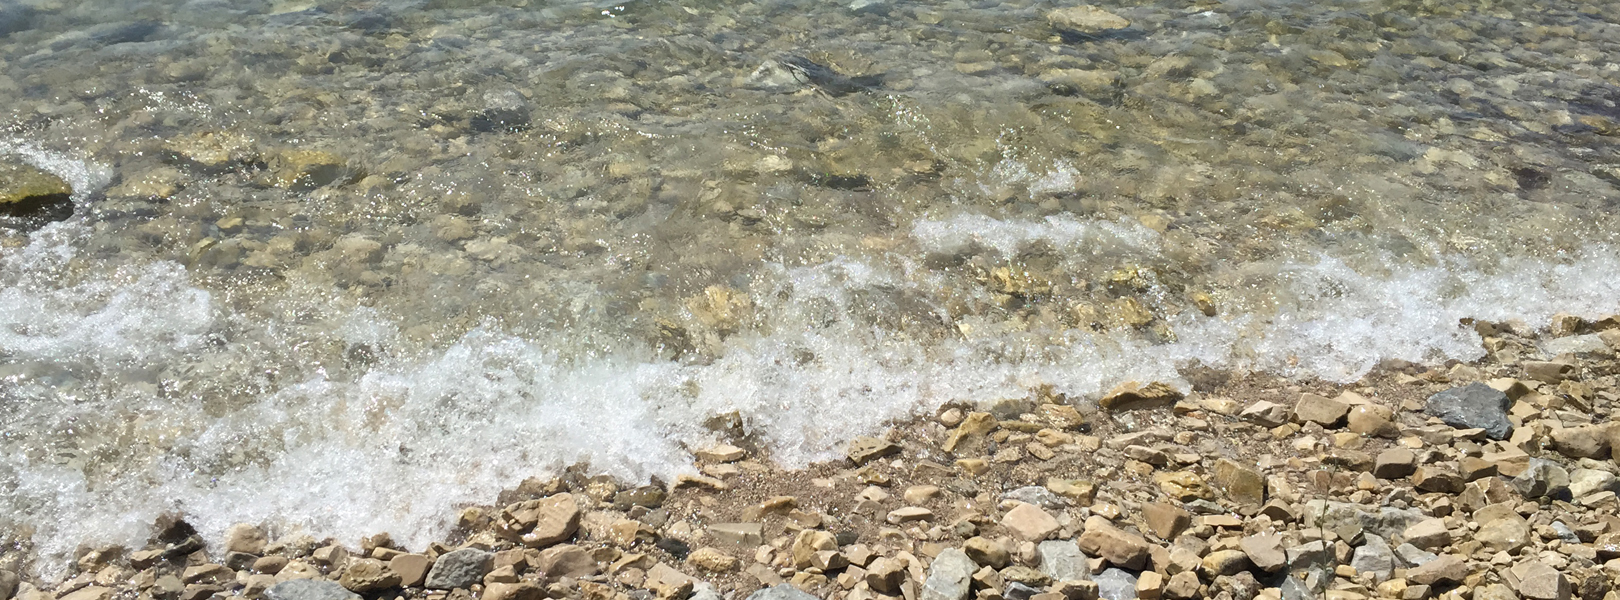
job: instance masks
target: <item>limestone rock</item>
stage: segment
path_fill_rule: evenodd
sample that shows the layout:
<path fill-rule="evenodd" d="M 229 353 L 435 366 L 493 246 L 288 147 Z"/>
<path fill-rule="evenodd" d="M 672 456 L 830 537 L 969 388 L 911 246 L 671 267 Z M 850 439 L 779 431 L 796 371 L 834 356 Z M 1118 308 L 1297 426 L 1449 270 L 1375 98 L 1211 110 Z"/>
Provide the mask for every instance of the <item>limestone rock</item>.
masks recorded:
<path fill-rule="evenodd" d="M 363 593 L 400 586 L 402 577 L 384 565 L 381 560 L 369 559 L 360 559 L 352 561 L 339 580 L 340 585 L 349 590 L 358 593 Z"/>
<path fill-rule="evenodd" d="M 1515 565 L 1510 571 L 1518 579 L 1517 590 L 1520 596 L 1529 600 L 1569 600 L 1571 596 L 1571 587 L 1567 578 L 1557 570 L 1538 560 L 1528 560 Z"/>
<path fill-rule="evenodd" d="M 1266 483 L 1264 477 L 1257 471 L 1229 459 L 1218 459 L 1212 469 L 1212 481 L 1215 487 L 1224 493 L 1232 500 L 1240 504 L 1258 507 L 1265 502 Z"/>
<path fill-rule="evenodd" d="M 973 412 L 966 415 L 961 423 L 952 432 L 941 447 L 944 451 L 953 453 L 970 446 L 976 446 L 983 437 L 996 429 L 998 422 L 994 415 L 988 412 Z"/>
<path fill-rule="evenodd" d="M 1570 481 L 1569 488 L 1572 498 L 1582 498 L 1591 494 L 1603 491 L 1615 491 L 1620 484 L 1615 475 L 1606 471 L 1591 469 L 1578 469 L 1570 473 Z"/>
<path fill-rule="evenodd" d="M 864 580 L 872 590 L 888 595 L 898 595 L 907 576 L 906 566 L 899 560 L 886 557 L 881 557 L 872 561 L 866 568 L 866 575 Z"/>
<path fill-rule="evenodd" d="M 1210 578 L 1225 575 L 1234 575 L 1247 569 L 1251 563 L 1244 550 L 1236 550 L 1228 549 L 1213 551 L 1204 557 L 1201 566 L 1202 571 Z"/>
<path fill-rule="evenodd" d="M 1451 543 L 1452 539 L 1451 535 L 1447 529 L 1443 520 L 1438 518 L 1429 518 L 1407 528 L 1403 534 L 1404 539 L 1415 546 L 1426 549 L 1441 548 Z"/>
<path fill-rule="evenodd" d="M 510 537 L 514 537 L 529 547 L 544 548 L 571 539 L 578 528 L 581 514 L 573 496 L 567 493 L 562 493 L 535 500 L 526 501 L 507 506 L 497 520 L 497 529 Z"/>
<path fill-rule="evenodd" d="M 1081 550 L 1090 556 L 1100 556 L 1116 566 L 1136 570 L 1145 567 L 1149 554 L 1149 544 L 1139 535 L 1127 532 L 1116 527 L 1106 519 L 1099 516 L 1092 516 L 1086 520 L 1084 532 L 1077 541 Z"/>
<path fill-rule="evenodd" d="M 346 589 L 337 582 L 312 579 L 296 579 L 278 583 L 264 592 L 264 597 L 268 600 L 358 600 L 360 596 Z"/>
<path fill-rule="evenodd" d="M 1464 491 L 1465 482 L 1460 475 L 1449 469 L 1434 465 L 1424 465 L 1415 469 L 1411 477 L 1414 487 L 1424 491 L 1451 494 L 1458 494 Z"/>
<path fill-rule="evenodd" d="M 1344 419 L 1349 411 L 1349 406 L 1343 402 L 1311 393 L 1302 393 L 1294 409 L 1294 420 L 1301 423 L 1316 423 L 1329 428 L 1337 426 L 1340 421 Z"/>
<path fill-rule="evenodd" d="M 71 195 L 73 191 L 65 181 L 55 175 L 27 164 L 10 160 L 0 157 L 0 217 L 20 218 L 33 225 L 42 225 L 47 222 L 63 220 L 72 215 Z"/>
<path fill-rule="evenodd" d="M 239 552 L 257 555 L 263 555 L 268 541 L 265 532 L 258 527 L 246 523 L 234 525 L 225 531 L 224 548 L 227 552 Z"/>
<path fill-rule="evenodd" d="M 1164 493 L 1172 498 L 1185 502 L 1192 501 L 1197 499 L 1214 500 L 1214 491 L 1197 474 L 1187 471 L 1159 473 L 1154 475 L 1154 479 Z"/>
<path fill-rule="evenodd" d="M 1613 427 L 1605 425 L 1583 425 L 1569 428 L 1555 428 L 1550 431 L 1551 448 L 1571 459 L 1589 458 L 1600 459 L 1610 457 L 1610 431 Z"/>
<path fill-rule="evenodd" d="M 546 596 L 545 589 L 536 583 L 528 582 L 514 582 L 510 583 L 490 583 L 486 585 L 481 600 L 543 600 Z"/>
<path fill-rule="evenodd" d="M 723 444 L 719 444 L 695 451 L 694 455 L 700 460 L 717 463 L 729 463 L 739 461 L 746 457 L 746 451 L 740 448 L 734 446 Z"/>
<path fill-rule="evenodd" d="M 1406 577 L 1408 581 L 1423 585 L 1452 584 L 1463 582 L 1469 573 L 1469 569 L 1465 560 L 1460 556 L 1448 554 L 1440 556 L 1421 565 L 1408 569 Z"/>
<path fill-rule="evenodd" d="M 1573 365 L 1562 362 L 1536 361 L 1526 361 L 1521 364 L 1527 375 L 1532 379 L 1546 383 L 1556 384 L 1566 379 L 1575 378 L 1578 374 L 1578 369 Z"/>
<path fill-rule="evenodd" d="M 1076 543 L 1070 540 L 1052 540 L 1043 542 L 1037 545 L 1037 554 L 1040 559 L 1040 570 L 1055 581 L 1068 581 L 1084 579 L 1088 573 L 1085 555 L 1081 553 Z"/>
<path fill-rule="evenodd" d="M 1056 519 L 1037 506 L 1025 503 L 1020 503 L 1003 517 L 1001 525 L 1012 533 L 1016 537 L 1025 541 L 1038 542 L 1044 540 L 1060 528 Z"/>
<path fill-rule="evenodd" d="M 1126 19 L 1097 7 L 1088 5 L 1080 5 L 1051 11 L 1047 15 L 1048 22 L 1055 28 L 1093 33 L 1126 28 L 1130 26 L 1130 22 Z"/>
<path fill-rule="evenodd" d="M 430 589 L 443 589 L 468 588 L 475 583 L 480 583 L 485 575 L 493 569 L 494 554 L 474 548 L 464 548 L 440 556 L 426 577 L 425 586 Z"/>
<path fill-rule="evenodd" d="M 1465 386 L 1456 387 L 1433 394 L 1426 401 L 1425 412 L 1441 419 L 1447 424 L 1460 429 L 1484 429 L 1486 434 L 1493 439 L 1499 440 L 1506 439 L 1512 432 L 1512 426 L 1508 419 L 1510 400 L 1506 394 L 1483 383 L 1472 383 Z"/>
<path fill-rule="evenodd" d="M 1136 587 L 1138 578 L 1130 572 L 1120 568 L 1108 568 L 1093 576 L 1092 580 L 1097 583 L 1099 600 L 1132 600 L 1136 598 Z"/>
<path fill-rule="evenodd" d="M 1387 407 L 1371 404 L 1352 406 L 1347 416 L 1347 428 L 1352 432 L 1373 437 L 1393 438 L 1399 436 L 1399 429 L 1393 421 L 1393 411 Z"/>
<path fill-rule="evenodd" d="M 1143 518 L 1148 530 L 1163 540 L 1173 540 L 1191 525 L 1191 514 L 1177 506 L 1159 502 L 1144 504 L 1141 510 Z"/>
<path fill-rule="evenodd" d="M 977 536 L 966 540 L 963 544 L 962 550 L 977 564 L 990 567 L 999 570 L 1006 567 L 1012 557 L 1006 548 L 996 541 Z"/>
<path fill-rule="evenodd" d="M 1527 522 L 1517 514 L 1495 519 L 1481 525 L 1471 538 L 1493 551 L 1500 552 L 1516 553 L 1530 542 L 1530 530 Z"/>
<path fill-rule="evenodd" d="M 763 525 L 759 523 L 718 523 L 709 526 L 706 531 L 715 538 L 716 542 L 748 548 L 758 547 L 762 542 Z"/>
<path fill-rule="evenodd" d="M 1267 572 L 1277 572 L 1287 565 L 1287 558 L 1281 536 L 1274 534 L 1250 535 L 1241 539 L 1239 545 L 1242 551 L 1257 568 Z"/>
<path fill-rule="evenodd" d="M 850 442 L 847 452 L 848 457 L 857 465 L 863 465 L 873 460 L 891 455 L 900 452 L 900 447 L 886 440 L 867 436 L 860 436 Z"/>
<path fill-rule="evenodd" d="M 1385 540 L 1381 536 L 1373 535 L 1366 535 L 1362 545 L 1355 548 L 1350 565 L 1357 570 L 1357 574 L 1370 574 L 1376 582 L 1381 582 L 1390 578 L 1397 563 L 1393 551 Z"/>
<path fill-rule="evenodd" d="M 1277 427 L 1290 422 L 1292 414 L 1289 408 L 1280 404 L 1262 400 L 1255 403 L 1242 411 L 1240 416 L 1243 420 L 1269 428 Z"/>
<path fill-rule="evenodd" d="M 684 600 L 692 595 L 697 581 L 691 577 L 663 563 L 658 563 L 647 571 L 647 579 L 642 583 L 644 587 L 655 594 L 662 600 Z"/>
<path fill-rule="evenodd" d="M 919 600 L 964 600 L 968 597 L 972 581 L 972 575 L 979 568 L 962 550 L 952 548 L 941 552 L 932 563 L 919 595 Z"/>
<path fill-rule="evenodd" d="M 739 566 L 739 560 L 717 549 L 711 548 L 700 548 L 688 555 L 687 562 L 706 571 L 720 573 L 733 571 Z"/>
<path fill-rule="evenodd" d="M 1112 411 L 1122 411 L 1168 407 L 1184 397 L 1182 393 L 1164 383 L 1156 382 L 1144 385 L 1134 381 L 1129 381 L 1120 384 L 1104 395 L 1099 402 L 1102 408 Z M 1076 7 L 1076 9 L 1085 9 L 1098 10 L 1090 7 Z"/>
<path fill-rule="evenodd" d="M 760 589 L 749 595 L 746 600 L 820 600 L 815 596 L 809 594 L 790 584 L 786 583 Z"/>
<path fill-rule="evenodd" d="M 809 567 L 816 552 L 831 550 L 837 550 L 838 546 L 835 538 L 832 534 L 825 531 L 810 529 L 802 530 L 796 537 L 791 547 L 791 554 L 795 567 L 802 569 Z"/>
<path fill-rule="evenodd" d="M 389 559 L 388 568 L 400 576 L 401 580 L 400 585 L 404 587 L 414 587 L 423 585 L 426 579 L 426 575 L 433 565 L 433 560 L 425 555 L 415 554 L 402 554 Z"/>
<path fill-rule="evenodd" d="M 73 591 L 62 596 L 57 600 L 108 600 L 112 597 L 113 591 L 111 588 L 100 586 L 92 585 Z"/>
<path fill-rule="evenodd" d="M 1376 456 L 1372 473 L 1376 477 L 1383 479 L 1397 479 L 1411 475 L 1416 470 L 1417 456 L 1409 449 L 1396 447 L 1387 449 L 1381 452 Z"/>

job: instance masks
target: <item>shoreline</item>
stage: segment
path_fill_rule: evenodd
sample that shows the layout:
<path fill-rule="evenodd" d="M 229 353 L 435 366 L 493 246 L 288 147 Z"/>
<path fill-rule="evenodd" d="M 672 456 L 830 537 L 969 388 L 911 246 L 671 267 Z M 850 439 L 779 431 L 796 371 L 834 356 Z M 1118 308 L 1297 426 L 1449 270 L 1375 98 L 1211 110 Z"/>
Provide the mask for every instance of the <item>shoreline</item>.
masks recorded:
<path fill-rule="evenodd" d="M 1614 317 L 1590 322 L 1561 315 L 1541 337 L 1523 325 L 1476 323 L 1488 354 L 1481 362 L 1431 367 L 1390 364 L 1348 386 L 1186 368 L 1190 394 L 1153 382 L 1123 385 L 1093 402 L 1043 394 L 977 406 L 945 405 L 937 414 L 892 424 L 881 437 L 856 438 L 844 459 L 797 470 L 779 469 L 743 440 L 697 451 L 698 475 L 636 488 L 575 469 L 553 480 L 529 480 L 486 505 L 461 510 L 454 535 L 427 548 L 396 548 L 384 533 L 351 547 L 301 534 L 273 541 L 255 525 L 234 526 L 224 540 L 204 540 L 182 520 L 160 521 L 146 549 L 86 548 L 57 586 L 5 575 L 31 571 L 19 547 L 0 566 L 0 600 L 206 600 L 217 596 L 275 600 L 406 599 L 537 600 L 542 597 L 599 600 L 681 600 L 693 596 L 738 600 L 780 583 L 828 600 L 1048 600 L 1328 598 L 1615 600 L 1620 573 L 1619 429 L 1607 420 L 1620 404 L 1615 348 L 1620 346 L 1620 325 Z M 771 600 L 798 597 L 773 586 Z M 1568 351 L 1542 357 L 1541 346 Z"/>

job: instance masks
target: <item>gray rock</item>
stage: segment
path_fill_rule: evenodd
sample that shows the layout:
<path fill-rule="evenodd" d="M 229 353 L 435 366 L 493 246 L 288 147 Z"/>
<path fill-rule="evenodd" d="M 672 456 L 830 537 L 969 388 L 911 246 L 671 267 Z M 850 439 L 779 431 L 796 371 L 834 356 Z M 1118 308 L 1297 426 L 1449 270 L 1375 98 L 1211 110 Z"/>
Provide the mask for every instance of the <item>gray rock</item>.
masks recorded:
<path fill-rule="evenodd" d="M 358 600 L 360 596 L 348 590 L 338 583 L 333 581 L 309 579 L 295 579 L 276 584 L 264 592 L 266 600 Z"/>
<path fill-rule="evenodd" d="M 1589 469 L 1577 469 L 1570 473 L 1570 483 L 1568 487 L 1573 498 L 1580 498 L 1596 492 L 1607 491 L 1614 491 L 1620 482 L 1614 474 L 1604 471 Z"/>
<path fill-rule="evenodd" d="M 1037 547 L 1037 552 L 1040 558 L 1040 570 L 1054 581 L 1071 581 L 1086 580 L 1090 578 L 1085 556 L 1079 549 L 1076 543 L 1070 540 L 1048 540 L 1040 543 Z"/>
<path fill-rule="evenodd" d="M 1391 576 L 1396 564 L 1396 558 L 1393 551 L 1382 537 L 1375 535 L 1367 535 L 1362 546 L 1355 548 L 1350 565 L 1356 569 L 1358 573 L 1371 574 L 1378 583 L 1386 580 Z"/>
<path fill-rule="evenodd" d="M 1294 576 L 1290 575 L 1283 582 L 1280 588 L 1281 592 L 1281 596 L 1283 600 L 1316 600 L 1316 594 L 1306 586 L 1305 582 Z"/>
<path fill-rule="evenodd" d="M 1098 585 L 1098 595 L 1100 600 L 1131 600 L 1136 598 L 1136 588 L 1138 577 L 1134 574 L 1125 570 L 1111 567 L 1099 573 L 1092 578 Z"/>
<path fill-rule="evenodd" d="M 1425 564 L 1438 558 L 1438 555 L 1425 551 L 1407 543 L 1403 543 L 1395 548 L 1395 554 L 1409 567 L 1416 567 Z"/>
<path fill-rule="evenodd" d="M 19 579 L 18 575 L 10 571 L 0 570 L 0 600 L 10 600 L 15 595 L 19 585 Z"/>
<path fill-rule="evenodd" d="M 1008 584 L 1003 592 L 1003 597 L 1007 600 L 1027 600 L 1041 591 L 1024 583 L 1012 582 Z"/>
<path fill-rule="evenodd" d="M 694 587 L 693 593 L 688 600 L 723 600 L 723 597 L 712 583 L 706 582 L 699 582 Z"/>
<path fill-rule="evenodd" d="M 1302 568 L 1308 566 L 1326 564 L 1329 558 L 1331 550 L 1324 542 L 1319 540 L 1286 548 L 1288 564 L 1294 568 Z"/>
<path fill-rule="evenodd" d="M 1060 509 L 1067 506 L 1067 502 L 1061 497 L 1042 486 L 1027 486 L 1002 494 L 1002 500 L 1012 499 L 1048 509 Z"/>
<path fill-rule="evenodd" d="M 1550 461 L 1533 458 L 1529 460 L 1529 466 L 1524 472 L 1508 482 L 1527 499 L 1546 497 L 1568 500 L 1570 495 L 1570 475 L 1564 468 Z"/>
<path fill-rule="evenodd" d="M 921 600 L 964 600 L 969 594 L 972 581 L 971 576 L 979 567 L 962 550 L 953 548 L 943 551 L 931 564 L 929 572 L 919 596 Z"/>
<path fill-rule="evenodd" d="M 492 570 L 494 554 L 474 548 L 463 548 L 440 556 L 427 576 L 425 586 L 430 589 L 444 589 L 467 588 L 476 583 L 482 582 L 483 577 Z"/>
<path fill-rule="evenodd" d="M 1497 440 L 1507 439 L 1513 428 L 1507 417 L 1511 403 L 1506 394 L 1485 384 L 1477 382 L 1436 393 L 1428 398 L 1425 409 L 1428 414 L 1438 417 L 1453 427 L 1466 429 L 1475 428 L 1484 429 L 1488 436 Z"/>
<path fill-rule="evenodd" d="M 761 589 L 748 596 L 746 600 L 819 600 L 814 596 L 807 593 L 790 584 L 785 583 Z M 710 590 L 714 589 L 710 586 Z"/>
<path fill-rule="evenodd" d="M 1549 526 L 1558 536 L 1560 540 L 1566 543 L 1581 543 L 1579 536 L 1567 525 L 1561 521 L 1555 521 Z"/>
<path fill-rule="evenodd" d="M 1389 538 L 1401 534 L 1405 529 L 1427 517 L 1417 510 L 1382 507 L 1376 512 L 1368 512 L 1359 505 L 1347 503 L 1311 500 L 1300 513 L 1306 527 L 1315 528 L 1319 527 L 1333 531 L 1340 531 L 1358 524 L 1365 533 Z"/>

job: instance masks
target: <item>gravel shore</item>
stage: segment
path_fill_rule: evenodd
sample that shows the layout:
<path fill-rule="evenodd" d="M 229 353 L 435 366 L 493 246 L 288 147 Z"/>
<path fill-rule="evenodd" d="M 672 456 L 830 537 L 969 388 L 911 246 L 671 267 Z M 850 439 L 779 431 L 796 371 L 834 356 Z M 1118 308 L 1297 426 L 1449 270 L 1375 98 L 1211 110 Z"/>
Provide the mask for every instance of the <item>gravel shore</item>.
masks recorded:
<path fill-rule="evenodd" d="M 1620 317 L 1593 321 L 1560 315 L 1547 331 L 1518 323 L 1473 323 L 1491 354 L 1481 363 L 1426 366 L 1392 363 L 1350 386 L 1213 372 L 1191 373 L 1189 394 L 1163 383 L 1127 383 L 1097 399 L 1046 394 L 973 406 L 956 405 L 850 443 L 846 459 L 797 470 L 780 469 L 745 437 L 696 451 L 695 473 L 641 487 L 594 476 L 583 465 L 555 479 L 531 479 L 490 504 L 462 509 L 456 535 L 426 548 L 399 548 L 385 532 L 353 544 L 301 534 L 276 539 L 260 526 L 242 523 L 220 540 L 204 540 L 179 516 L 159 520 L 147 548 L 83 548 L 68 580 L 45 588 L 17 577 L 23 553 L 11 552 L 0 575 L 0 600 L 60 600 L 260 598 L 271 600 L 415 599 L 760 600 L 856 600 L 1333 599 L 1614 600 L 1620 573 L 1619 429 L 1609 420 L 1620 398 L 1614 351 L 1620 344 Z"/>

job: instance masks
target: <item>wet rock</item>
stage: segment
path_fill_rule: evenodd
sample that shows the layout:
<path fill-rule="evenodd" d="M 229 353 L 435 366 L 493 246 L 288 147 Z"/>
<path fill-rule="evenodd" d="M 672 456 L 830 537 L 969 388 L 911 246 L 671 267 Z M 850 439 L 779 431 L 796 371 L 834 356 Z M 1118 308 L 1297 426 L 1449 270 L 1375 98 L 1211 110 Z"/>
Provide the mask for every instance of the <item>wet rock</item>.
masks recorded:
<path fill-rule="evenodd" d="M 919 595 L 920 600 L 963 600 L 968 597 L 972 580 L 972 575 L 979 567 L 962 551 L 954 548 L 943 551 L 932 563 Z"/>
<path fill-rule="evenodd" d="M 1127 532 L 1116 527 L 1106 519 L 1099 516 L 1092 516 L 1085 521 L 1085 531 L 1077 541 L 1078 545 L 1083 552 L 1089 555 L 1102 557 L 1117 566 L 1138 570 L 1144 567 L 1149 555 L 1149 544 L 1139 535 Z"/>
<path fill-rule="evenodd" d="M 1081 5 L 1050 11 L 1046 18 L 1053 28 L 1091 33 L 1128 28 L 1131 23 L 1126 19 L 1097 7 L 1088 5 Z"/>
<path fill-rule="evenodd" d="M 1108 568 L 1093 576 L 1092 580 L 1098 585 L 1098 597 L 1102 600 L 1130 600 L 1136 598 L 1136 589 L 1138 578 L 1128 571 L 1118 568 Z"/>
<path fill-rule="evenodd" d="M 349 165 L 348 161 L 333 153 L 307 149 L 288 149 L 271 154 L 267 162 L 267 168 L 263 174 L 263 182 L 270 186 L 290 189 L 294 191 L 308 191 L 330 185 L 344 185 L 360 179 L 365 173 Z"/>
<path fill-rule="evenodd" d="M 867 436 L 860 436 L 850 442 L 847 453 L 848 457 L 857 465 L 863 465 L 873 460 L 895 454 L 900 451 L 900 447 L 886 440 Z"/>
<path fill-rule="evenodd" d="M 358 600 L 360 596 L 346 589 L 338 583 L 333 581 L 310 579 L 297 579 L 278 583 L 264 592 L 264 597 L 268 600 Z"/>
<path fill-rule="evenodd" d="M 569 540 L 578 529 L 581 513 L 572 494 L 563 493 L 536 500 L 531 500 L 508 506 L 503 512 L 498 523 L 499 528 L 510 536 L 514 534 L 521 542 L 530 547 L 543 548 Z"/>
<path fill-rule="evenodd" d="M 1426 401 L 1425 412 L 1439 418 L 1452 427 L 1463 429 L 1484 429 L 1486 434 L 1493 439 L 1499 440 L 1506 439 L 1512 432 L 1512 426 L 1508 419 L 1508 412 L 1511 402 L 1506 394 L 1483 383 L 1472 383 L 1465 386 L 1456 387 L 1431 395 Z"/>
<path fill-rule="evenodd" d="M 180 161 L 200 168 L 212 170 L 247 164 L 257 159 L 252 140 L 240 134 L 226 131 L 204 131 L 171 138 L 165 142 L 164 148 L 169 154 L 168 160 Z"/>
<path fill-rule="evenodd" d="M 187 567 L 182 573 L 182 580 L 187 584 L 198 583 L 209 584 L 220 583 L 234 579 L 235 573 L 230 569 L 222 565 L 206 563 Z"/>
<path fill-rule="evenodd" d="M 73 191 L 69 184 L 56 175 L 22 162 L 0 157 L 0 225 L 9 225 L 32 229 L 53 221 L 61 221 L 71 216 L 73 209 L 70 199 Z"/>
<path fill-rule="evenodd" d="M 1184 398 L 1183 394 L 1166 384 L 1159 382 L 1154 382 L 1146 385 L 1133 381 L 1129 381 L 1120 384 L 1104 395 L 1099 401 L 1100 407 L 1113 412 L 1167 407 Z"/>
<path fill-rule="evenodd" d="M 464 548 L 440 556 L 426 577 L 425 586 L 430 589 L 444 589 L 467 588 L 476 583 L 480 583 L 485 575 L 492 571 L 494 554 L 474 548 Z"/>

